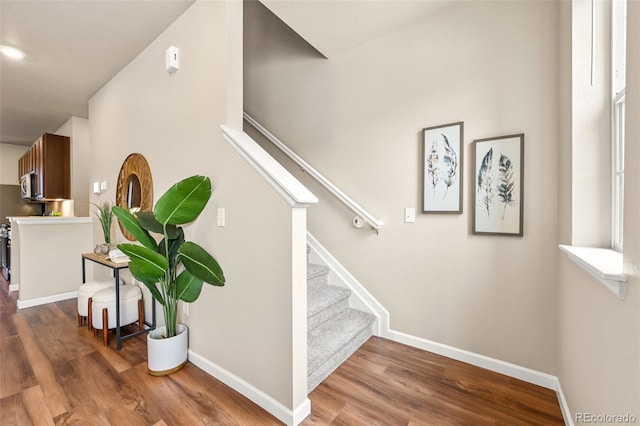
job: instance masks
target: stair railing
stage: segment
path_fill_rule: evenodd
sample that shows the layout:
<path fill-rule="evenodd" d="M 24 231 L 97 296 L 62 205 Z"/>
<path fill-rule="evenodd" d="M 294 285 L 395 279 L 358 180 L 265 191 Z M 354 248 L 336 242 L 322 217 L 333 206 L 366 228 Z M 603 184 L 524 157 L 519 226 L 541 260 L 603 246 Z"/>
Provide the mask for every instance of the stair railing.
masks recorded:
<path fill-rule="evenodd" d="M 361 228 L 365 222 L 370 226 L 378 233 L 385 223 L 375 217 L 337 187 L 286 145 L 248 114 L 244 111 L 243 115 L 245 120 L 268 140 L 302 168 L 301 169 L 312 177 L 346 206 L 357 215 L 353 220 L 353 225 L 357 228 Z"/>

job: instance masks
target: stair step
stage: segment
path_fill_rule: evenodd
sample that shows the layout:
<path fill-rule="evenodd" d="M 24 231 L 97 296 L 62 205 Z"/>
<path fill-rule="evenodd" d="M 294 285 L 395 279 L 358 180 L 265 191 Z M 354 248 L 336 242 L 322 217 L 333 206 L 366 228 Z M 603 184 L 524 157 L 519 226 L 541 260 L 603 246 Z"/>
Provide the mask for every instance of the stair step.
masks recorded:
<path fill-rule="evenodd" d="M 348 299 L 351 293 L 350 289 L 331 285 L 321 286 L 318 290 L 309 291 L 307 295 L 307 327 L 308 331 L 312 330 L 331 318 L 338 315 L 347 309 L 349 305 Z"/>
<path fill-rule="evenodd" d="M 308 393 L 312 390 L 334 371 L 343 362 L 357 350 L 372 334 L 372 325 L 375 319 L 373 315 L 364 312 L 349 308 L 342 313 L 312 330 L 308 331 L 308 359 L 307 363 L 308 375 Z"/>
<path fill-rule="evenodd" d="M 317 264 L 308 264 L 307 271 L 307 277 L 308 287 L 310 291 L 317 289 L 328 284 L 328 275 L 330 268 L 326 266 Z"/>

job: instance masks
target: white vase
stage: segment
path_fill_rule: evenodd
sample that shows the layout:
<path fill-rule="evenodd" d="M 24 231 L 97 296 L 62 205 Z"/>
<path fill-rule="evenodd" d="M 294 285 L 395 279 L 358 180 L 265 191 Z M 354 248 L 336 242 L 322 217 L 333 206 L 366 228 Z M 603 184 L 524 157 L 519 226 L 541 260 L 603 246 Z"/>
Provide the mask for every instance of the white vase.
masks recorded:
<path fill-rule="evenodd" d="M 163 376 L 171 374 L 179 370 L 186 365 L 188 357 L 188 328 L 182 324 L 177 324 L 177 332 L 176 336 L 169 338 L 162 337 L 166 332 L 164 325 L 149 332 L 147 336 L 148 366 L 149 375 L 158 376 Z"/>

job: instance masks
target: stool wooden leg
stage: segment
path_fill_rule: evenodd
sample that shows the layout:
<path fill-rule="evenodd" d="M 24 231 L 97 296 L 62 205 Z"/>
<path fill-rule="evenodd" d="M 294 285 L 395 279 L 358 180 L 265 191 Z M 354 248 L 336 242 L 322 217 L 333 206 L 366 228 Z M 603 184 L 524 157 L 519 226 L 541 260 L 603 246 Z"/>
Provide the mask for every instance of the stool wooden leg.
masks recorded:
<path fill-rule="evenodd" d="M 102 328 L 104 346 L 108 346 L 108 310 L 107 308 L 103 308 L 102 313 L 102 322 L 103 330 Z"/>
<path fill-rule="evenodd" d="M 89 298 L 88 299 L 88 308 L 87 327 L 90 332 L 91 331 L 93 330 L 92 321 L 92 297 L 91 297 Z"/>
<path fill-rule="evenodd" d="M 139 298 L 138 303 L 138 320 L 139 330 L 143 330 L 144 328 L 144 309 L 143 300 Z"/>

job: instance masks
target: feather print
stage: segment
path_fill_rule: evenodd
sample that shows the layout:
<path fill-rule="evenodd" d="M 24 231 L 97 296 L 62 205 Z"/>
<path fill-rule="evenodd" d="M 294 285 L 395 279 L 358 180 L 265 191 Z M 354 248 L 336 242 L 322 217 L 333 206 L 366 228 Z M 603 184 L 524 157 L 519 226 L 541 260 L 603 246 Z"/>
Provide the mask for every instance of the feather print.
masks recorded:
<path fill-rule="evenodd" d="M 501 154 L 499 162 L 499 174 L 498 195 L 502 203 L 504 203 L 504 207 L 502 217 L 503 220 L 506 211 L 506 207 L 513 204 L 515 201 L 515 183 L 513 179 L 513 166 L 511 160 L 503 154 Z"/>
<path fill-rule="evenodd" d="M 448 188 L 454 184 L 456 179 L 457 163 L 457 155 L 451 146 L 446 136 L 442 134 L 445 143 L 444 146 L 444 152 L 443 161 L 445 166 L 444 175 L 444 182 L 446 185 L 446 189 L 444 194 L 443 199 L 445 198 L 448 191 Z"/>
<path fill-rule="evenodd" d="M 433 141 L 432 144 L 431 149 L 427 158 L 427 172 L 431 184 L 433 189 L 433 196 L 435 197 L 436 186 L 437 186 L 440 180 L 440 170 L 437 166 L 439 159 L 437 141 Z"/>
<path fill-rule="evenodd" d="M 492 179 L 492 160 L 493 148 L 491 148 L 484 157 L 477 177 L 478 181 L 478 192 L 480 195 L 480 202 L 486 210 L 489 217 L 490 215 L 490 208 L 493 202 L 494 195 L 494 191 Z"/>

